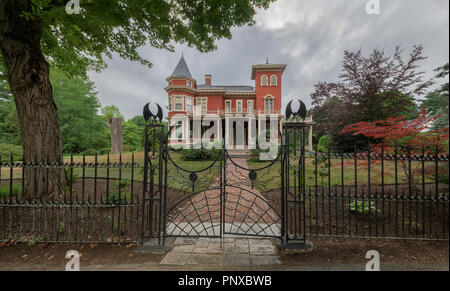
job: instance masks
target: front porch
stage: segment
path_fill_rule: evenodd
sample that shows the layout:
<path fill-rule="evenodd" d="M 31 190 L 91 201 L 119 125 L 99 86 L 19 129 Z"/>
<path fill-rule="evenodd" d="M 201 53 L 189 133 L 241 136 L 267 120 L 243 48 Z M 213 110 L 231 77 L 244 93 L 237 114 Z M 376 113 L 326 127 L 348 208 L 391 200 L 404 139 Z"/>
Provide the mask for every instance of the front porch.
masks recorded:
<path fill-rule="evenodd" d="M 266 136 L 266 142 L 269 144 L 274 142 L 280 145 L 281 143 L 282 125 L 285 119 L 279 119 L 279 115 L 268 115 L 245 117 L 237 117 L 230 115 L 223 118 L 211 117 L 206 116 L 202 119 L 185 116 L 181 118 L 172 118 L 169 122 L 174 128 L 169 138 L 169 144 L 191 148 L 207 140 L 213 143 L 219 141 L 224 141 L 226 150 L 248 150 L 255 149 L 259 146 L 257 142 L 259 136 Z M 308 129 L 306 147 L 307 151 L 313 152 L 313 125 L 312 116 L 304 121 Z"/>

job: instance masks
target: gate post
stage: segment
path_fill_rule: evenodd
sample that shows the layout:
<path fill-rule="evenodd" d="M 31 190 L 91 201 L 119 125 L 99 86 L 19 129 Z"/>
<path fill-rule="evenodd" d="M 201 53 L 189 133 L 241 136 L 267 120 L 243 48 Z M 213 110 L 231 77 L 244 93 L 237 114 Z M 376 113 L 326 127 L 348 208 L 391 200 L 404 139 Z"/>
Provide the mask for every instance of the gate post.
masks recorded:
<path fill-rule="evenodd" d="M 167 183 L 167 161 L 165 155 L 167 144 L 167 137 L 164 133 L 165 126 L 162 121 L 163 115 L 162 108 L 157 104 L 158 110 L 157 114 L 150 113 L 149 104 L 145 104 L 143 112 L 145 123 L 145 133 L 143 177 L 142 213 L 141 228 L 141 240 L 143 245 L 138 247 L 136 251 L 141 252 L 159 253 L 167 251 L 169 247 L 165 245 L 164 235 L 165 231 L 165 209 L 163 214 L 163 205 L 165 207 L 167 190 L 165 186 Z M 155 185 L 155 173 L 158 173 L 158 185 Z M 143 243 L 146 238 L 150 239 Z"/>
<path fill-rule="evenodd" d="M 299 109 L 296 113 L 292 112 L 291 105 L 293 101 L 288 104 L 285 115 L 286 119 L 283 123 L 282 150 L 284 150 L 281 165 L 282 188 L 281 211 L 282 220 L 281 229 L 281 243 L 278 247 L 282 250 L 296 252 L 306 252 L 312 250 L 312 243 L 306 240 L 306 209 L 305 205 L 306 197 L 306 184 L 305 129 L 306 107 L 304 103 L 299 100 Z M 291 177 L 294 180 L 293 187 L 291 187 Z"/>

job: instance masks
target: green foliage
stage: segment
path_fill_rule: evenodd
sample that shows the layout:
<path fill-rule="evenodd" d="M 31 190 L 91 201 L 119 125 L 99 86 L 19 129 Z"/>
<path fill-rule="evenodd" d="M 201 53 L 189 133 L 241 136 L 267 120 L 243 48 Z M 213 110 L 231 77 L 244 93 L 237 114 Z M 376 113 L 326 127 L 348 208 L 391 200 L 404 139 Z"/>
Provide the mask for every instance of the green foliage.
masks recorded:
<path fill-rule="evenodd" d="M 152 47 L 174 51 L 174 42 L 184 43 L 203 52 L 211 51 L 217 47 L 213 44 L 217 39 L 226 38 L 231 38 L 231 28 L 235 26 L 241 26 L 254 23 L 253 18 L 256 12 L 256 8 L 267 8 L 273 0 L 229 0 L 203 1 L 179 0 L 172 1 L 130 0 L 125 1 L 113 0 L 97 0 L 93 1 L 81 0 L 81 9 L 80 14 L 67 14 L 65 8 L 67 1 L 33 0 L 34 5 L 32 10 L 23 12 L 25 18 L 38 20 L 42 27 L 43 33 L 41 43 L 42 49 L 51 65 L 59 68 L 71 75 L 83 76 L 90 70 L 98 71 L 106 67 L 104 57 L 111 58 L 114 51 L 122 57 L 151 67 L 151 63 L 140 56 L 138 49 L 149 43 Z"/>
<path fill-rule="evenodd" d="M 369 215 L 369 213 L 377 212 L 378 211 L 376 207 L 375 207 L 372 202 L 369 208 L 369 202 L 365 201 L 362 201 L 356 200 L 350 204 L 350 211 L 357 214 L 362 215 Z"/>
<path fill-rule="evenodd" d="M 133 121 L 130 120 L 124 123 L 123 124 L 123 128 L 124 144 L 129 147 L 130 151 L 134 151 L 141 150 L 143 147 L 142 141 L 142 137 L 144 133 L 143 131 L 144 129 L 135 124 Z"/>
<path fill-rule="evenodd" d="M 185 161 L 199 161 L 216 160 L 220 152 L 220 148 L 218 144 L 213 144 L 211 149 L 210 150 L 205 147 L 201 146 L 197 144 L 198 145 L 195 145 L 193 149 L 182 149 L 181 151 L 182 155 L 182 159 Z"/>
<path fill-rule="evenodd" d="M 53 71 L 51 77 L 55 101 L 57 105 L 59 115 L 63 149 L 63 153 L 82 153 L 88 150 L 94 149 L 98 150 L 109 147 L 109 131 L 104 125 L 104 120 L 98 113 L 100 104 L 92 82 L 81 78 L 76 78 L 68 79 L 65 75 L 58 71 Z"/>
<path fill-rule="evenodd" d="M 3 161 L 9 161 L 10 159 L 11 154 L 13 154 L 14 158 L 15 161 L 20 160 L 22 160 L 23 154 L 22 146 L 18 145 L 6 144 L 1 144 L 0 142 L 0 156 Z"/>
<path fill-rule="evenodd" d="M 22 193 L 22 187 L 21 185 L 13 184 L 12 187 L 12 191 L 11 191 L 9 183 L 8 185 L 4 185 L 0 186 L 0 198 L 9 197 L 10 195 L 12 196 L 16 196 Z"/>
<path fill-rule="evenodd" d="M 65 173 L 66 178 L 67 176 L 67 180 L 69 184 L 69 185 L 73 183 L 80 178 L 78 174 L 74 172 L 73 170 L 71 175 L 71 170 L 70 168 L 66 168 L 64 169 Z"/>
<path fill-rule="evenodd" d="M 21 145 L 21 139 L 20 132 L 19 123 L 14 100 L 10 95 L 6 98 L 0 98 L 0 143 L 5 143 L 17 145 Z"/>
<path fill-rule="evenodd" d="M 120 118 L 124 119 L 123 115 L 121 114 L 119 109 L 117 106 L 113 105 L 109 105 L 102 108 L 101 109 L 101 113 L 105 118 L 107 120 L 111 118 Z"/>
<path fill-rule="evenodd" d="M 108 130 L 104 125 L 104 118 L 98 114 L 100 105 L 94 89 L 94 84 L 89 80 L 81 78 L 75 78 L 69 79 L 62 73 L 54 69 L 51 73 L 51 79 L 53 90 L 54 99 L 58 109 L 62 139 L 63 153 L 82 153 L 94 149 L 98 152 L 105 148 L 109 148 L 110 139 Z M 0 143 L 6 143 L 19 146 L 21 144 L 20 127 L 14 100 L 11 96 L 0 99 Z M 3 154 L 5 148 L 0 148 Z"/>
<path fill-rule="evenodd" d="M 449 169 L 448 165 L 444 165 L 439 168 L 437 177 L 436 177 L 435 173 L 431 175 L 431 179 L 434 181 L 436 181 L 436 180 L 440 183 L 449 185 Z"/>
<path fill-rule="evenodd" d="M 111 188 L 112 192 L 109 194 L 108 198 L 108 202 L 112 204 L 129 204 L 131 201 L 131 195 L 129 192 L 130 181 L 128 180 L 121 180 L 113 183 Z"/>
<path fill-rule="evenodd" d="M 329 176 L 328 169 L 332 167 L 332 163 L 328 159 L 328 157 L 324 156 L 317 156 L 317 158 L 312 160 L 311 163 L 314 167 L 314 170 L 312 171 L 314 175 L 317 174 L 321 179 L 321 185 L 324 186 L 324 179 Z M 316 163 L 317 165 L 317 172 L 315 169 Z"/>
<path fill-rule="evenodd" d="M 317 147 L 317 151 L 320 152 L 328 152 L 329 145 L 330 145 L 332 141 L 332 137 L 328 135 L 323 135 L 319 140 Z"/>
<path fill-rule="evenodd" d="M 437 115 L 441 116 L 433 122 L 433 129 L 440 129 L 449 127 L 449 82 L 446 82 L 438 89 L 426 95 L 425 100 L 423 100 L 421 107 L 425 108 L 435 116 Z M 449 74 L 449 64 L 447 64 L 435 70 L 438 72 L 437 78 L 446 78 Z"/>

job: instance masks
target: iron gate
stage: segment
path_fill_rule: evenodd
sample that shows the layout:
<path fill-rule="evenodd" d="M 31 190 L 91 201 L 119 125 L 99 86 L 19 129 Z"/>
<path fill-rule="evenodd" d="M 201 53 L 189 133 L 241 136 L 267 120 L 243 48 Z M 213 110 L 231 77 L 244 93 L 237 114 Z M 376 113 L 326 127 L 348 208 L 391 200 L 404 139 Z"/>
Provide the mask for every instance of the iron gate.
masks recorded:
<path fill-rule="evenodd" d="M 158 238 L 162 244 L 167 237 L 202 237 L 219 238 L 225 235 L 280 238 L 284 243 L 290 240 L 305 241 L 305 135 L 304 124 L 300 122 L 286 123 L 282 125 L 281 140 L 277 156 L 270 161 L 264 162 L 254 161 L 249 163 L 247 158 L 234 156 L 231 152 L 223 148 L 212 150 L 198 150 L 197 155 L 210 155 L 198 161 L 180 160 L 186 157 L 186 152 L 168 141 L 175 127 L 168 127 L 155 117 L 146 118 L 145 141 L 144 190 L 142 226 L 143 230 L 143 238 Z"/>

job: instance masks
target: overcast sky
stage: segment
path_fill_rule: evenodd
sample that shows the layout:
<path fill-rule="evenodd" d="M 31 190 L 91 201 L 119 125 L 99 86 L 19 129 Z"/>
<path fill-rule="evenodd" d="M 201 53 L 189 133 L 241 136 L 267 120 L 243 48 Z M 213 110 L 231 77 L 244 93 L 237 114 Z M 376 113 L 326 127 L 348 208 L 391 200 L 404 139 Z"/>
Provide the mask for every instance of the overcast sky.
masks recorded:
<path fill-rule="evenodd" d="M 409 54 L 414 44 L 422 44 L 424 48 L 424 55 L 429 58 L 421 63 L 421 69 L 426 72 L 427 79 L 435 76 L 434 69 L 449 61 L 449 0 L 380 0 L 381 10 L 380 15 L 367 15 L 365 8 L 367 0 L 279 0 L 268 9 L 257 11 L 255 26 L 234 28 L 232 40 L 221 40 L 217 42 L 218 49 L 212 53 L 204 54 L 183 45 L 176 45 L 175 53 L 148 47 L 141 48 L 142 56 L 153 63 L 152 69 L 134 62 L 126 61 L 117 56 L 108 61 L 108 68 L 100 73 L 90 73 L 91 80 L 95 82 L 102 106 L 116 104 L 127 119 L 142 113 L 142 106 L 151 100 L 167 106 L 166 79 L 172 72 L 183 53 L 193 76 L 200 84 L 204 83 L 204 73 L 212 73 L 212 83 L 218 85 L 255 85 L 250 77 L 252 64 L 264 63 L 268 56 L 270 63 L 282 63 L 288 65 L 283 77 L 283 108 L 291 98 L 301 98 L 309 108 L 314 84 L 320 81 L 337 81 L 341 66 L 344 50 L 357 50 L 361 48 L 366 55 L 376 48 L 391 52 L 399 43 L 405 50 L 405 54 Z"/>

